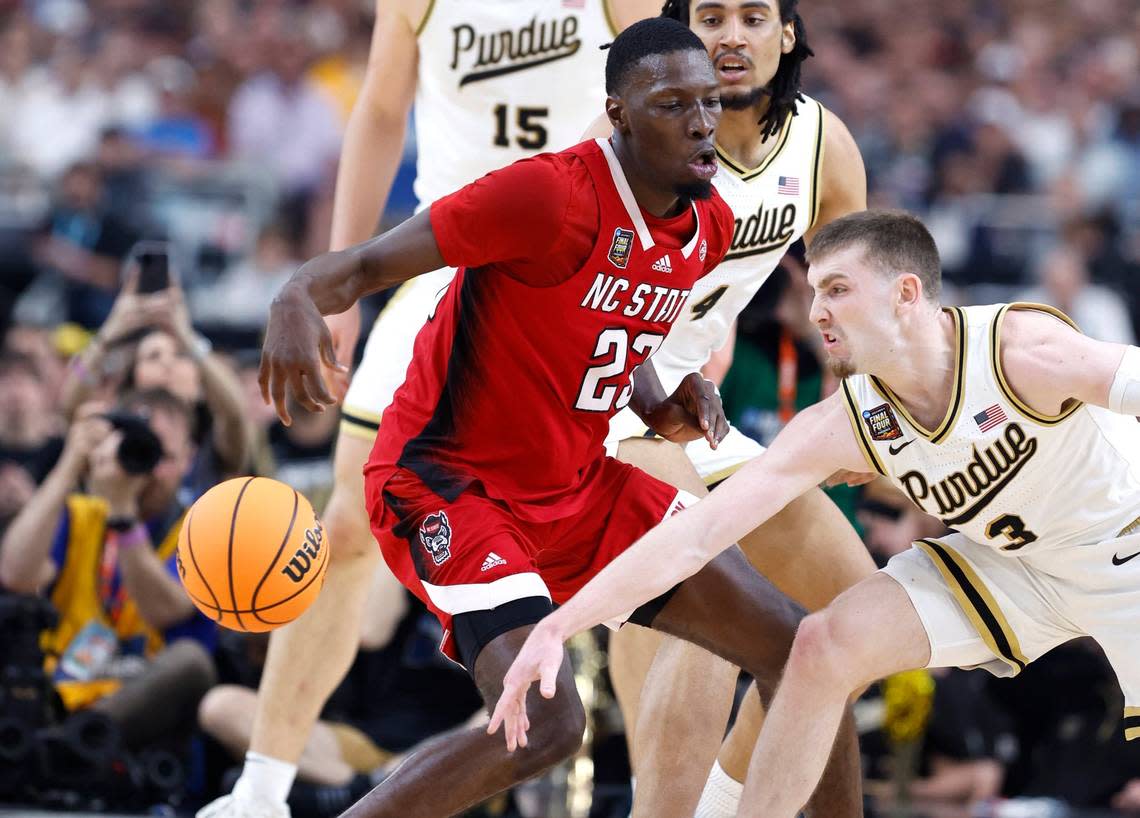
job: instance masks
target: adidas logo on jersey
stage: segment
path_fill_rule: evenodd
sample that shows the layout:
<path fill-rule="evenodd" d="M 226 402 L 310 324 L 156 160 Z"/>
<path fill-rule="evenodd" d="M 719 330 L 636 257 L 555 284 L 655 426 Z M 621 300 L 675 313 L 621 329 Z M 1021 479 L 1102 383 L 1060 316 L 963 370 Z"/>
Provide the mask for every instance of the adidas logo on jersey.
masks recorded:
<path fill-rule="evenodd" d="M 488 571 L 500 565 L 504 565 L 508 562 L 494 552 L 489 552 L 482 564 L 481 569 L 482 573 Z"/>
<path fill-rule="evenodd" d="M 671 262 L 668 253 L 652 265 L 652 269 L 658 272 L 667 273 L 667 274 L 672 272 Z"/>

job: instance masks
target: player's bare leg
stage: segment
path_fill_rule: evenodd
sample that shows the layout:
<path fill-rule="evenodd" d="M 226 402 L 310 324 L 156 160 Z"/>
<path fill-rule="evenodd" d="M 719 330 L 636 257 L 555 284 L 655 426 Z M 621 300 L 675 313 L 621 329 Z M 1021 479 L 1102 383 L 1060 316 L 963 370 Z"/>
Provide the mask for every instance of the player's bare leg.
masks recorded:
<path fill-rule="evenodd" d="M 364 500 L 363 466 L 371 449 L 371 442 L 342 432 L 338 437 L 335 456 L 335 487 L 322 518 L 331 544 L 331 559 L 321 593 L 305 615 L 272 633 L 258 696 L 258 704 L 250 750 L 293 763 L 299 759 L 310 731 L 329 696 L 344 677 L 355 656 L 366 597 L 380 560 L 379 551 L 371 533 Z"/>
<path fill-rule="evenodd" d="M 731 779 L 742 783 L 763 713 L 754 693 L 724 746 L 720 745 L 735 689 L 738 670 L 693 644 L 666 639 L 651 667 L 644 659 L 651 654 L 656 638 L 640 627 L 626 626 L 611 640 L 611 675 L 628 729 L 632 724 L 631 757 L 638 783 L 634 809 L 634 818 L 647 818 L 671 813 L 693 815 L 718 748 L 734 773 Z M 815 490 L 801 497 L 740 543 L 750 562 L 783 591 L 810 611 L 819 609 L 874 570 L 874 564 L 852 527 L 822 492 Z M 622 441 L 618 457 L 698 496 L 707 493 L 683 450 L 664 441 L 633 439 Z M 676 742 L 677 735 L 685 735 L 685 742 Z"/>
<path fill-rule="evenodd" d="M 611 679 L 625 723 L 632 767 L 642 793 L 656 793 L 653 802 L 670 803 L 672 798 L 689 798 L 685 787 L 698 789 L 704 781 L 704 774 L 677 779 L 655 773 L 676 768 L 709 767 L 719 746 L 731 707 L 731 695 L 705 698 L 702 694 L 686 698 L 681 706 L 643 709 L 640 704 L 648 672 L 663 642 L 669 651 L 690 650 L 702 656 L 703 662 L 689 665 L 671 664 L 669 669 L 677 674 L 662 680 L 666 688 L 676 684 L 680 689 L 703 691 L 707 685 L 720 689 L 732 684 L 738 673 L 731 665 L 700 649 L 656 632 L 630 623 L 611 636 L 609 655 Z M 640 438 L 621 440 L 617 454 L 618 459 L 637 466 L 653 476 L 699 497 L 707 495 L 707 489 L 681 447 L 668 441 Z M 674 763 L 648 766 L 643 773 L 638 760 L 641 755 L 669 754 Z M 711 677 L 715 674 L 724 679 L 718 686 Z M 686 742 L 675 742 L 675 736 L 686 735 Z M 635 815 L 641 798 L 635 793 Z M 638 718 L 640 713 L 648 713 L 643 724 Z M 719 730 L 709 727 L 719 723 Z M 645 739 L 638 735 L 643 728 Z"/>
<path fill-rule="evenodd" d="M 553 699 L 544 699 L 535 685 L 526 699 L 530 726 L 527 746 L 508 753 L 501 735 L 488 735 L 484 727 L 461 728 L 439 736 L 420 745 L 389 777 L 345 813 L 341 818 L 442 818 L 455 815 L 526 779 L 537 775 L 575 753 L 580 748 L 585 727 L 585 714 L 575 688 L 573 673 L 568 658 L 564 658 L 557 680 L 557 692 Z M 474 678 L 489 708 L 493 709 L 501 693 L 503 678 L 533 626 L 524 626 L 497 637 L 483 648 L 475 663 Z"/>
<path fill-rule="evenodd" d="M 242 816 L 254 814 L 287 815 L 285 801 L 312 729 L 328 697 L 344 677 L 356 654 L 366 596 L 391 590 L 390 604 L 403 605 L 403 591 L 393 577 L 387 585 L 375 578 L 377 574 L 387 574 L 372 535 L 364 504 L 363 467 L 371 449 L 371 441 L 342 432 L 338 437 L 334 463 L 334 489 L 322 517 L 331 545 L 330 562 L 320 596 L 300 618 L 273 632 L 257 698 L 247 759 L 232 795 L 214 801 L 199 812 L 199 818 Z"/>
<path fill-rule="evenodd" d="M 832 605 L 802 621 L 778 694 L 772 703 L 751 762 L 739 813 L 742 818 L 793 818 L 808 799 L 823 772 L 850 695 L 860 687 L 890 674 L 925 666 L 930 656 L 929 640 L 905 590 L 891 577 L 878 573 L 841 595 Z"/>
<path fill-rule="evenodd" d="M 753 570 L 738 547 L 731 547 L 679 586 L 654 620 L 653 627 L 692 642 L 716 654 L 752 674 L 762 695 L 770 699 L 790 650 L 796 628 L 804 611 L 778 590 L 771 582 Z M 824 773 L 807 807 L 807 814 L 813 818 L 849 818 L 862 815 L 861 774 L 858 748 L 852 720 L 841 705 L 837 714 L 838 735 L 833 731 L 823 754 Z M 679 805 L 668 805 L 659 815 L 684 816 Z"/>
<path fill-rule="evenodd" d="M 875 569 L 874 562 L 856 533 L 836 506 L 820 490 L 813 490 L 799 498 L 767 523 L 741 540 L 741 548 L 755 568 L 809 611 L 819 611 L 845 590 L 871 575 Z M 720 749 L 717 760 L 719 767 L 706 785 L 697 812 L 699 818 L 718 818 L 735 815 L 739 794 L 764 717 L 763 707 L 753 688 L 745 698 L 731 730 Z M 699 657 L 682 657 L 673 661 L 699 661 Z M 662 675 L 675 673 L 674 668 L 666 664 Z M 667 770 L 665 776 L 684 774 L 682 770 Z"/>

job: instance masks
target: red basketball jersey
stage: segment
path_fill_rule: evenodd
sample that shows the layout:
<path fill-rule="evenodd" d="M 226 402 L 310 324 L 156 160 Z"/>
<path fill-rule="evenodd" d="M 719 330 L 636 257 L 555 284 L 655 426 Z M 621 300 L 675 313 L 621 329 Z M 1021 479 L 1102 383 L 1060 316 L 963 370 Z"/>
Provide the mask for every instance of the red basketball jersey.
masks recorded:
<path fill-rule="evenodd" d="M 580 490 L 600 469 L 610 417 L 629 403 L 632 394 L 631 373 L 657 349 L 685 305 L 693 283 L 721 259 L 731 238 L 732 213 L 715 192 L 710 200 L 693 202 L 695 229 L 682 247 L 655 241 L 608 141 L 588 141 L 564 152 L 584 164 L 589 180 L 574 195 L 596 197 L 597 228 L 592 250 L 581 268 L 550 286 L 536 286 L 502 272 L 500 265 L 460 268 L 429 321 L 419 333 L 406 379 L 384 414 L 366 474 L 384 481 L 396 466 L 412 472 L 437 495 L 450 502 L 475 482 L 488 497 L 502 501 L 520 518 L 541 522 L 565 517 L 579 511 L 589 494 Z M 516 179 L 527 161 L 513 165 Z"/>

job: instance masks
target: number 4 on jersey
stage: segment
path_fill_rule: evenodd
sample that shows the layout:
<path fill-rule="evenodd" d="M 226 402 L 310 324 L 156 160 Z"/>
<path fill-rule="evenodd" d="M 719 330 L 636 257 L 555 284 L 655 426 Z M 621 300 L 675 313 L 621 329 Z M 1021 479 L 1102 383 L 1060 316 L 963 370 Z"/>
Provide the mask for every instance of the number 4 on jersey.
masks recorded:
<path fill-rule="evenodd" d="M 722 285 L 704 298 L 693 305 L 691 309 L 692 315 L 692 320 L 699 320 L 705 317 L 728 290 L 728 285 Z"/>

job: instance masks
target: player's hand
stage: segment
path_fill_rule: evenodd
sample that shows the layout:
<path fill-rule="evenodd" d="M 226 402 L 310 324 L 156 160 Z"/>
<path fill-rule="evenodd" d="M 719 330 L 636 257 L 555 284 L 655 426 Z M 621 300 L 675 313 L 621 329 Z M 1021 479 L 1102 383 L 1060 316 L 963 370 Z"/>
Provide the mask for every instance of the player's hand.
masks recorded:
<path fill-rule="evenodd" d="M 544 698 L 551 699 L 555 696 L 557 676 L 563 660 L 563 640 L 541 621 L 531 632 L 513 663 L 504 677 L 503 690 L 494 710 L 487 728 L 488 734 L 495 734 L 501 724 L 504 728 L 504 735 L 508 751 L 513 753 L 516 748 L 527 746 L 527 731 L 530 727 L 526 711 L 526 697 L 532 683 L 538 680 L 540 693 Z"/>
<path fill-rule="evenodd" d="M 714 384 L 698 373 L 690 373 L 682 381 L 675 391 L 651 411 L 647 421 L 650 428 L 661 437 L 674 442 L 683 443 L 704 437 L 714 450 L 729 431 L 729 425 L 724 413 L 721 399 Z"/>
<path fill-rule="evenodd" d="M 324 317 L 332 338 L 333 349 L 336 360 L 348 363 L 353 361 L 356 347 L 359 337 L 361 320 L 359 304 L 355 304 L 350 309 L 342 313 Z M 348 369 L 336 369 L 325 367 L 323 374 L 333 394 L 339 403 L 343 402 L 350 380 Z"/>
<path fill-rule="evenodd" d="M 273 403 L 278 416 L 285 425 L 290 425 L 291 418 L 286 405 L 287 390 L 301 406 L 310 411 L 323 413 L 325 405 L 334 405 L 337 401 L 330 393 L 322 375 L 322 365 L 345 373 L 348 369 L 337 361 L 329 329 L 313 301 L 301 286 L 290 283 L 285 286 L 271 304 L 258 377 L 263 400 Z"/>

